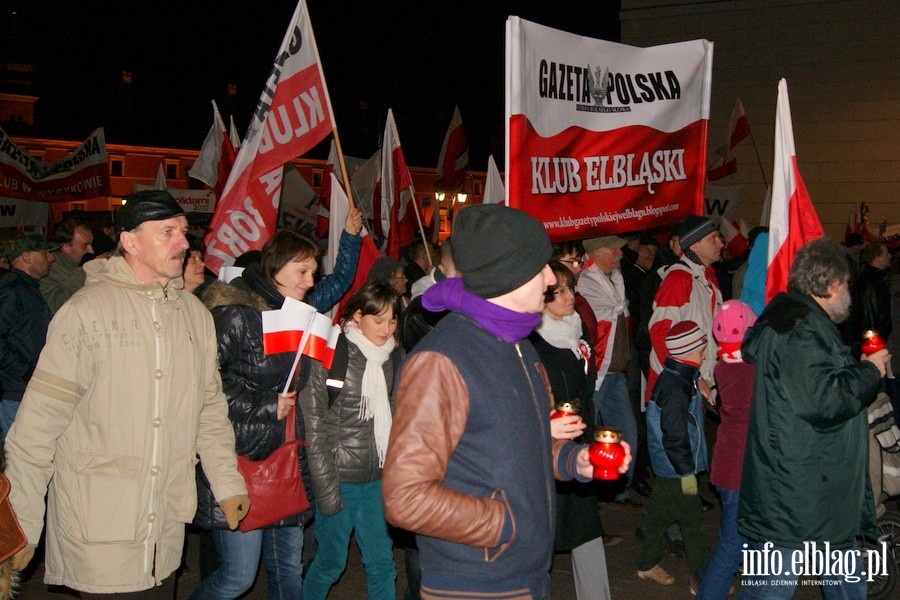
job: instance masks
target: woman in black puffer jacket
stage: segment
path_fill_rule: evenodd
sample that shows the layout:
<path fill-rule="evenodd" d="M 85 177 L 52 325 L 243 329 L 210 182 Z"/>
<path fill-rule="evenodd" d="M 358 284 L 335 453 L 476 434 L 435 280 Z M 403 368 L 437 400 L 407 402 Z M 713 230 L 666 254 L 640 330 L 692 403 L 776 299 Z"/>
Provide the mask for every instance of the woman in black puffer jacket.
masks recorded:
<path fill-rule="evenodd" d="M 217 333 L 219 365 L 225 394 L 229 403 L 229 416 L 234 427 L 237 453 L 254 460 L 265 459 L 284 442 L 285 419 L 296 400 L 297 391 L 304 385 L 310 369 L 309 360 L 304 356 L 299 369 L 300 380 L 287 395 L 281 393 L 295 356 L 294 351 L 264 355 L 262 343 L 262 311 L 280 309 L 286 296 L 302 301 L 313 286 L 313 276 L 317 267 L 318 249 L 314 242 L 292 231 L 280 230 L 263 248 L 260 264 L 246 269 L 241 277 L 230 285 L 213 282 L 201 297 L 212 313 Z M 311 509 L 266 528 L 245 533 L 228 529 L 207 482 L 198 469 L 198 510 L 194 524 L 212 530 L 220 567 L 202 581 L 191 597 L 196 599 L 237 598 L 252 586 L 262 558 L 267 572 L 269 598 L 302 598 L 302 566 L 303 526 L 313 517 Z M 334 297 L 324 298 L 312 291 L 309 299 L 317 308 L 337 300 L 352 280 L 355 264 L 355 259 L 346 278 L 336 271 L 321 289 L 328 289 Z M 300 447 L 299 460 L 307 496 L 313 500 L 312 487 L 305 448 Z M 294 410 L 296 439 L 306 438 L 302 412 Z M 335 278 L 347 279 L 336 283 Z"/>

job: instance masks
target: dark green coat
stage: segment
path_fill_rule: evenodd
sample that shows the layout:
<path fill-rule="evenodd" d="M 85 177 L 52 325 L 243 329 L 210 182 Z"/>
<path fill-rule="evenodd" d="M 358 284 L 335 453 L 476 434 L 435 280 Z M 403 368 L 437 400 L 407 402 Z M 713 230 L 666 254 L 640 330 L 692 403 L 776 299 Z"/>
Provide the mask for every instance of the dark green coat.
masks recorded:
<path fill-rule="evenodd" d="M 804 541 L 831 542 L 833 548 L 850 546 L 858 535 L 874 533 L 874 502 L 868 475 L 868 437 L 866 409 L 881 385 L 880 373 L 872 363 L 855 361 L 826 312 L 810 297 L 794 293 L 777 295 L 746 335 L 741 349 L 745 362 L 757 363 L 738 518 L 738 530 L 748 538 L 790 548 L 801 548 Z"/>

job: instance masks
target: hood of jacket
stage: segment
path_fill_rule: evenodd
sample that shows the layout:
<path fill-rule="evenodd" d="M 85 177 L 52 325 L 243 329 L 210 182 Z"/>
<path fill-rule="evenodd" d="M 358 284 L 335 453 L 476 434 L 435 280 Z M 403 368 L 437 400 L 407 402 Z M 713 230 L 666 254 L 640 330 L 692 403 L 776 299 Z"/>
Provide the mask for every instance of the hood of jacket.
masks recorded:
<path fill-rule="evenodd" d="M 810 297 L 797 293 L 792 292 L 777 294 L 766 307 L 754 325 L 747 331 L 741 348 L 743 360 L 749 363 L 755 363 L 761 349 L 771 335 L 782 335 L 792 331 L 798 322 L 804 319 L 813 311 L 820 311 L 830 323 L 830 318 L 820 306 Z"/>
<path fill-rule="evenodd" d="M 247 288 L 215 280 L 209 283 L 201 295 L 201 299 L 208 310 L 212 311 L 219 306 L 241 305 L 247 306 L 259 311 L 271 310 L 270 306 L 261 295 Z"/>

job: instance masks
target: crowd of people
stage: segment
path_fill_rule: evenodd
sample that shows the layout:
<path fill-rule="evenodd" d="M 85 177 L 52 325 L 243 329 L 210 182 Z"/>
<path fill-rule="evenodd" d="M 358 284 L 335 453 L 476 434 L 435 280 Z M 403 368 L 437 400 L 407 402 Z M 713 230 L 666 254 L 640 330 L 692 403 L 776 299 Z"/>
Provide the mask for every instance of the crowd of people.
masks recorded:
<path fill-rule="evenodd" d="M 0 241 L 9 269 L 0 281 L 0 440 L 4 440 L 12 506 L 27 542 L 10 560 L 22 571 L 41 548 L 46 582 L 79 590 L 83 597 L 172 598 L 189 526 L 201 531 L 201 580 L 191 598 L 238 598 L 252 587 L 262 565 L 270 598 L 324 598 L 345 569 L 352 533 L 361 551 L 369 598 L 395 598 L 394 546 L 403 548 L 408 598 L 548 598 L 552 553 L 570 552 L 577 599 L 609 599 L 605 549 L 623 540 L 606 532 L 598 507 L 641 514 L 635 578 L 664 586 L 677 582 L 660 564 L 670 546 L 681 548 L 689 567 L 688 588 L 701 599 L 728 598 L 745 549 L 789 554 L 811 541 L 852 552 L 872 529 L 877 504 L 869 482 L 867 408 L 881 392 L 900 410 L 888 349 L 865 353 L 864 332 L 875 331 L 893 345 L 900 292 L 890 247 L 878 240 L 855 252 L 825 238 L 802 247 L 791 268 L 788 291 L 764 303 L 764 227 L 751 232 L 748 256 L 723 258 L 723 239 L 714 220 L 694 215 L 674 225 L 666 241 L 642 232 L 551 243 L 541 223 L 520 211 L 491 204 L 461 209 L 451 235 L 438 249 L 418 240 L 400 260 L 383 256 L 370 270 L 364 286 L 351 292 L 361 243 L 362 213 L 349 210 L 332 274 L 319 278 L 319 243 L 291 230 L 279 230 L 259 251 L 240 258 L 243 274 L 227 284 L 205 272 L 203 241 L 190 235 L 182 208 L 165 190 L 136 192 L 114 216 L 114 231 L 100 231 L 77 219 L 58 223 L 49 239 L 30 231 Z M 310 508 L 250 531 L 237 527 L 254 506 L 237 459 L 264 460 L 284 443 L 286 425 L 302 443 L 296 460 Z M 335 368 L 304 356 L 293 371 L 295 352 L 266 352 L 262 314 L 294 300 L 326 312 L 344 298 Z M 599 426 L 618 431 L 626 454 L 616 481 L 596 481 L 588 447 Z M 745 572 L 741 598 L 792 597 L 797 576 Z M 718 538 L 712 548 L 703 532 L 704 511 L 716 501 L 722 506 Z M 865 583 L 838 577 L 824 593 L 865 598 Z"/>

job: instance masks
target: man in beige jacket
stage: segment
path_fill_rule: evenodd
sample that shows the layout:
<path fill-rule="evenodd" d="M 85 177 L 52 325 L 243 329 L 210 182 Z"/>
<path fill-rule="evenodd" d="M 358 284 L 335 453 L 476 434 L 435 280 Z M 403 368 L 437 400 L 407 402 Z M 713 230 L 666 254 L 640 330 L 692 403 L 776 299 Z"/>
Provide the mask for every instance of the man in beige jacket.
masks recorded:
<path fill-rule="evenodd" d="M 237 467 L 233 433 L 216 363 L 216 344 L 213 319 L 198 299 L 180 289 L 187 223 L 181 208 L 166 191 L 150 191 L 134 194 L 114 216 L 120 237 L 117 253 L 57 313 L 50 325 L 47 341 L 7 439 L 8 475 L 12 483 L 10 498 L 30 544 L 14 556 L 14 567 L 22 570 L 33 556 L 44 522 L 44 497 L 47 493 L 47 514 L 45 582 L 81 590 L 83 599 L 105 594 L 126 594 L 130 597 L 174 598 L 175 572 L 181 561 L 185 523 L 192 521 L 196 508 L 195 465 L 198 457 L 232 529 L 249 509 L 246 487 Z"/>

